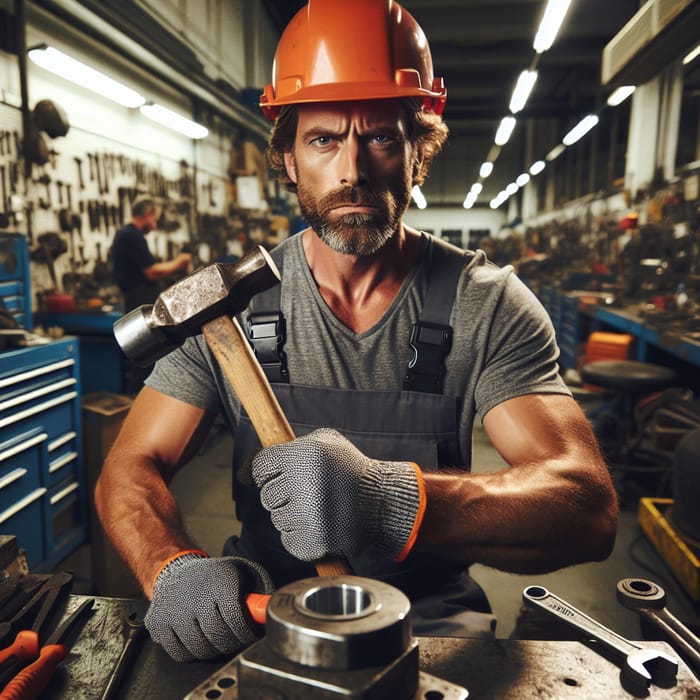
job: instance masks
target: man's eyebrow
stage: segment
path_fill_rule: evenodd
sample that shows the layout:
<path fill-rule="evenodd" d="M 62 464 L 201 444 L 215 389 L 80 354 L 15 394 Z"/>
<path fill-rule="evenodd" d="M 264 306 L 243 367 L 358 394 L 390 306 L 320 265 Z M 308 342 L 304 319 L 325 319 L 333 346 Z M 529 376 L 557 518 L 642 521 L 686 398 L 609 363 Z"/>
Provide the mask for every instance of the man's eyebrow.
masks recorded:
<path fill-rule="evenodd" d="M 320 136 L 337 136 L 343 133 L 339 131 L 335 131 L 329 127 L 316 126 L 310 128 L 306 130 L 302 133 L 302 139 L 306 141 L 307 140 Z"/>

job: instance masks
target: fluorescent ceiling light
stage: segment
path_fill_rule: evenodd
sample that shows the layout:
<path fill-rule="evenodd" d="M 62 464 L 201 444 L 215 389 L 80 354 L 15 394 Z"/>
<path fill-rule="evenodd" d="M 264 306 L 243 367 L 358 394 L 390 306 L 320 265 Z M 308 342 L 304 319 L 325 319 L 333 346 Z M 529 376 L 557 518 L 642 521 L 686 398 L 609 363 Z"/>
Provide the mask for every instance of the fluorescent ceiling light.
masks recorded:
<path fill-rule="evenodd" d="M 682 60 L 682 65 L 686 65 L 690 63 L 697 58 L 700 54 L 700 43 L 695 48 L 690 51 Z"/>
<path fill-rule="evenodd" d="M 516 119 L 510 115 L 502 119 L 497 131 L 494 141 L 496 145 L 501 146 L 505 145 L 508 141 L 516 124 Z"/>
<path fill-rule="evenodd" d="M 466 209 L 471 209 L 476 201 L 477 194 L 471 191 L 467 195 L 463 203 L 463 207 Z"/>
<path fill-rule="evenodd" d="M 575 143 L 594 127 L 599 123 L 599 116 L 591 114 L 585 117 L 572 129 L 564 136 L 562 143 L 569 146 Z"/>
<path fill-rule="evenodd" d="M 621 86 L 614 90 L 611 94 L 607 99 L 607 104 L 612 107 L 616 106 L 620 104 L 630 96 L 635 90 L 637 86 Z"/>
<path fill-rule="evenodd" d="M 425 209 L 427 206 L 427 201 L 420 188 L 418 185 L 414 185 L 411 191 L 412 197 L 416 204 L 419 209 Z"/>
<path fill-rule="evenodd" d="M 533 70 L 523 70 L 520 74 L 510 100 L 509 109 L 514 114 L 522 110 L 525 105 L 537 79 L 538 73 Z"/>
<path fill-rule="evenodd" d="M 158 104 L 150 103 L 143 105 L 139 108 L 142 114 L 148 118 L 193 139 L 200 139 L 208 136 L 208 129 L 201 125 L 174 112 Z"/>
<path fill-rule="evenodd" d="M 548 50 L 552 45 L 558 33 L 572 0 L 549 0 L 535 37 L 533 47 L 538 54 Z"/>
<path fill-rule="evenodd" d="M 135 108 L 145 103 L 145 98 L 137 92 L 100 72 L 52 47 L 44 45 L 28 50 L 28 56 L 33 62 L 43 68 L 69 81 L 79 85 L 119 104 L 129 108 Z"/>
<path fill-rule="evenodd" d="M 529 174 L 524 172 L 519 175 L 516 179 L 516 183 L 518 187 L 524 187 L 530 180 L 530 176 Z"/>
<path fill-rule="evenodd" d="M 510 196 L 514 195 L 518 191 L 519 187 L 518 186 L 515 182 L 510 182 L 506 188 L 506 193 Z"/>
<path fill-rule="evenodd" d="M 546 165 L 544 160 L 538 160 L 531 165 L 529 170 L 530 176 L 534 176 L 543 171 Z"/>
<path fill-rule="evenodd" d="M 556 146 L 545 156 L 545 160 L 549 162 L 553 161 L 555 159 L 564 152 L 566 146 L 562 142 Z"/>
<path fill-rule="evenodd" d="M 477 195 L 481 192 L 483 188 L 483 184 L 478 182 L 476 182 L 471 187 L 469 192 L 474 193 L 475 197 Z"/>
<path fill-rule="evenodd" d="M 489 161 L 485 161 L 480 167 L 479 173 L 480 177 L 485 178 L 489 177 L 493 170 L 494 164 Z"/>

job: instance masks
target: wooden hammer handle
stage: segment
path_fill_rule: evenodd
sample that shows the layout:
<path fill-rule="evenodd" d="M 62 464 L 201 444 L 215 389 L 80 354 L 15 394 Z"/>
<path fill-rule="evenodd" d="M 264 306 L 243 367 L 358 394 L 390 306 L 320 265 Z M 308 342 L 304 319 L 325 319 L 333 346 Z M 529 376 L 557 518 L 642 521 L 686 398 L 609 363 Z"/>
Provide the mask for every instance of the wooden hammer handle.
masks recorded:
<path fill-rule="evenodd" d="M 257 433 L 262 445 L 266 447 L 294 440 L 295 435 L 237 319 L 223 315 L 203 325 L 202 330 L 207 343 L 246 411 Z M 347 575 L 352 573 L 347 562 L 338 558 L 326 558 L 314 563 L 319 576 Z"/>

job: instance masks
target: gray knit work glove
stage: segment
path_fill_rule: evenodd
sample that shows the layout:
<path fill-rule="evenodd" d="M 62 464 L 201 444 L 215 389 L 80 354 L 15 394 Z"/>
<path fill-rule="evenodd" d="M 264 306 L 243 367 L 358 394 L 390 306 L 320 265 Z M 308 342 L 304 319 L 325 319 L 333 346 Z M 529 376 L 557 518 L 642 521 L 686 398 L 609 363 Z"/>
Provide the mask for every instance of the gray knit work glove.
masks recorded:
<path fill-rule="evenodd" d="M 271 521 L 280 533 L 283 546 L 296 558 L 306 561 L 315 561 L 331 554 L 348 557 L 369 549 L 376 557 L 399 561 L 408 554 L 418 532 L 425 507 L 425 491 L 420 470 L 414 463 L 373 460 L 367 457 L 336 430 L 320 429 L 295 440 L 261 450 L 252 461 L 252 476 L 260 490 L 261 503 L 271 514 Z"/>
<path fill-rule="evenodd" d="M 265 569 L 254 562 L 238 557 L 206 558 L 196 554 L 185 554 L 166 565 L 157 577 L 152 599 L 144 620 L 151 637 L 176 661 L 186 661 L 234 654 L 260 638 L 245 606 L 245 595 L 250 592 L 271 592 L 274 588 L 271 578 Z"/>

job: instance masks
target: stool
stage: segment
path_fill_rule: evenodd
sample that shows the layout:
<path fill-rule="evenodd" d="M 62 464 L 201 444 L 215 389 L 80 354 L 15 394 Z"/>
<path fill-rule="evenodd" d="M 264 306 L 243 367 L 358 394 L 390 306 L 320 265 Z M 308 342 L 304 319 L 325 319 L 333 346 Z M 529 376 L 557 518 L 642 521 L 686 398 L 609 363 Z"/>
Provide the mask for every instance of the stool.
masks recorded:
<path fill-rule="evenodd" d="M 623 485 L 622 476 L 631 473 L 661 475 L 657 480 L 657 490 L 667 483 L 673 464 L 672 456 L 661 451 L 639 447 L 643 437 L 643 427 L 637 419 L 635 409 L 641 399 L 655 392 L 668 389 L 679 381 L 675 370 L 659 365 L 629 360 L 593 361 L 581 367 L 582 381 L 613 393 L 613 398 L 588 413 L 619 492 L 622 497 Z"/>

